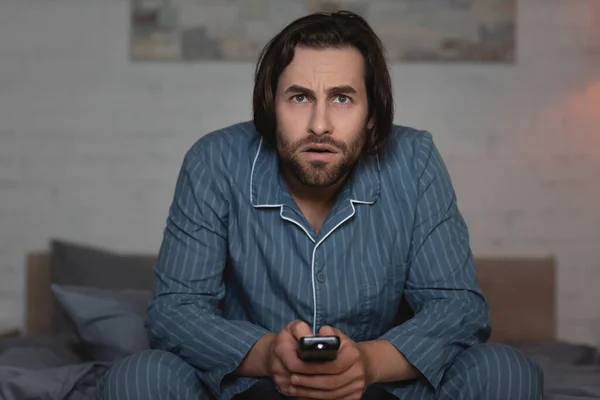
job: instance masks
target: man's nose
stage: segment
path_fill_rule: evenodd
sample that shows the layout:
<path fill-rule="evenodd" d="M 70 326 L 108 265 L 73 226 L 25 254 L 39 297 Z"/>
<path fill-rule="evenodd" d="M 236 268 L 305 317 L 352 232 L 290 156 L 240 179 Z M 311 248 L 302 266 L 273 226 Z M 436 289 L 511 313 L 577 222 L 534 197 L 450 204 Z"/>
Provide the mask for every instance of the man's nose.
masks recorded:
<path fill-rule="evenodd" d="M 309 127 L 309 132 L 315 135 L 320 136 L 332 133 L 332 128 L 327 105 L 326 102 L 315 102 L 314 106 Z"/>

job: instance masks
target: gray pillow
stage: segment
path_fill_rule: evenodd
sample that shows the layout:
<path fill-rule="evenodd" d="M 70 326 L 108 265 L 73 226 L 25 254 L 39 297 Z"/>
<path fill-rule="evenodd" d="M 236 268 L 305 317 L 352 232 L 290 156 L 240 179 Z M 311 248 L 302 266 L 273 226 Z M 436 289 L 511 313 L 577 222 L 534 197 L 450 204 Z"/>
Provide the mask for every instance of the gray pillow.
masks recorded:
<path fill-rule="evenodd" d="M 103 249 L 56 239 L 52 239 L 51 244 L 51 283 L 60 285 L 81 286 L 105 289 L 151 289 L 154 277 L 154 264 L 156 260 L 156 256 L 123 255 Z M 54 320 L 54 332 L 63 333 L 68 329 L 67 318 L 59 308 L 55 307 Z"/>
<path fill-rule="evenodd" d="M 549 362 L 567 365 L 582 365 L 597 364 L 600 360 L 600 354 L 594 347 L 583 344 L 579 344 L 556 340 L 517 340 L 515 341 L 506 341 L 505 343 L 521 351 L 532 358 L 536 361 L 542 364 Z"/>
<path fill-rule="evenodd" d="M 58 302 L 74 326 L 77 335 L 82 342 L 85 350 L 93 360 L 110 362 L 118 360 L 135 353 L 149 348 L 148 338 L 144 325 L 147 305 L 151 296 L 151 291 L 143 289 L 119 289 L 115 290 L 53 284 L 51 288 Z"/>
<path fill-rule="evenodd" d="M 7 350 L 0 355 L 0 366 L 7 366 L 32 370 L 41 370 L 50 368 L 61 367 L 67 365 L 77 364 L 82 361 L 74 354 L 70 353 L 64 354 L 57 352 L 50 348 L 29 348 L 25 347 L 23 348 L 16 348 Z"/>

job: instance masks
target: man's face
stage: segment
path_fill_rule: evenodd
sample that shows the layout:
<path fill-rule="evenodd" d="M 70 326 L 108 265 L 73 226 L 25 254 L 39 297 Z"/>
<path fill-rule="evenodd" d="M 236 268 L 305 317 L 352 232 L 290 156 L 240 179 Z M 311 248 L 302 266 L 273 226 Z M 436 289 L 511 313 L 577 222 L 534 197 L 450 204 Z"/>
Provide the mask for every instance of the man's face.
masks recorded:
<path fill-rule="evenodd" d="M 350 171 L 360 155 L 365 143 L 368 109 L 364 75 L 364 60 L 361 53 L 353 47 L 319 49 L 296 47 L 293 60 L 284 70 L 280 76 L 275 98 L 277 125 L 276 143 L 283 167 L 293 174 L 303 185 L 324 187 L 333 185 L 341 180 Z"/>

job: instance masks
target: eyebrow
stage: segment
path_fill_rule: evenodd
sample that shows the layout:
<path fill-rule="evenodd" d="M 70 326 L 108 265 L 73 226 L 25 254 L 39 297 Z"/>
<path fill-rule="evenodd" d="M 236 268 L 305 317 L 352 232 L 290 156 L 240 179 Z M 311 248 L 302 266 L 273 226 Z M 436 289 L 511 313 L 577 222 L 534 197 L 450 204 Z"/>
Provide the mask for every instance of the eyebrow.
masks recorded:
<path fill-rule="evenodd" d="M 357 92 L 352 86 L 348 85 L 343 85 L 339 86 L 335 86 L 327 88 L 326 91 L 328 95 L 337 94 L 356 94 Z M 285 90 L 285 94 L 297 93 L 306 94 L 316 98 L 316 93 L 314 90 L 298 85 L 291 85 Z"/>

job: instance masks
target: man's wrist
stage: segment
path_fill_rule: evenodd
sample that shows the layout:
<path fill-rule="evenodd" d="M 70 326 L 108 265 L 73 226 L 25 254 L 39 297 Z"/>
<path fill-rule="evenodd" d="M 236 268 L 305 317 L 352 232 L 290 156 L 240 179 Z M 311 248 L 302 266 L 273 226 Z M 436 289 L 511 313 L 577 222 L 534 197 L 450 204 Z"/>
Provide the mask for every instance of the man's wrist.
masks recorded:
<path fill-rule="evenodd" d="M 236 375 L 258 377 L 269 376 L 270 373 L 269 368 L 269 359 L 272 345 L 276 339 L 277 335 L 272 333 L 268 333 L 260 337 L 235 372 Z"/>
<path fill-rule="evenodd" d="M 368 385 L 378 383 L 411 380 L 419 377 L 420 373 L 404 356 L 395 346 L 388 341 L 382 339 L 358 343 L 359 348 L 365 359 L 366 376 Z"/>
<path fill-rule="evenodd" d="M 271 349 L 277 338 L 277 335 L 273 333 L 268 333 L 263 336 L 259 341 L 263 342 L 262 345 L 261 364 L 262 376 L 270 376 L 270 365 L 269 367 L 270 359 Z"/>
<path fill-rule="evenodd" d="M 366 370 L 365 372 L 366 376 L 367 386 L 379 382 L 379 372 L 378 370 L 381 364 L 376 362 L 377 358 L 377 346 L 376 341 L 357 342 L 357 345 L 364 358 L 365 366 Z"/>

